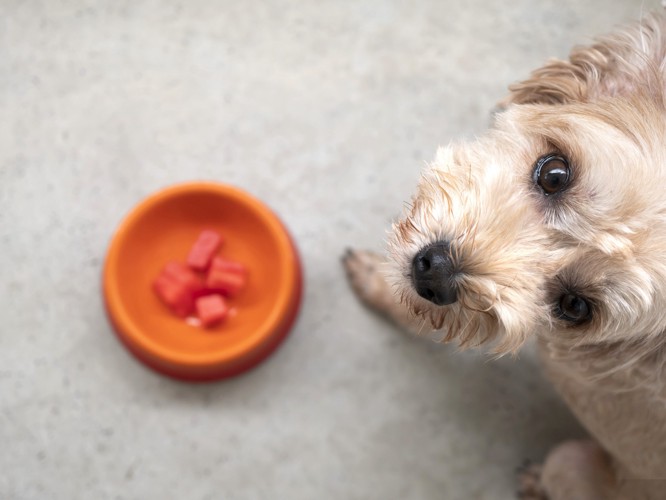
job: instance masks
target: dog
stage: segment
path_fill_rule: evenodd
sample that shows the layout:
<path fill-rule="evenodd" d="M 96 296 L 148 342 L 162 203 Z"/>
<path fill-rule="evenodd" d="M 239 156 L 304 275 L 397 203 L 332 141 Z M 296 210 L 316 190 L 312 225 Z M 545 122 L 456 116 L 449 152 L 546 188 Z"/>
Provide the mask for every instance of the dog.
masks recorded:
<path fill-rule="evenodd" d="M 524 499 L 597 500 L 666 499 L 666 14 L 654 13 L 586 46 L 573 48 L 569 60 L 553 60 L 531 74 L 527 80 L 511 86 L 488 133 L 473 142 L 458 142 L 439 149 L 433 162 L 423 172 L 415 195 L 388 234 L 388 259 L 366 251 L 348 250 L 342 261 L 357 297 L 409 331 L 434 331 L 441 341 L 457 341 L 462 348 L 487 344 L 494 355 L 514 353 L 530 338 L 536 338 L 540 361 L 549 380 L 592 437 L 588 440 L 566 441 L 549 452 L 541 466 L 531 466 L 521 472 L 519 496 Z"/>

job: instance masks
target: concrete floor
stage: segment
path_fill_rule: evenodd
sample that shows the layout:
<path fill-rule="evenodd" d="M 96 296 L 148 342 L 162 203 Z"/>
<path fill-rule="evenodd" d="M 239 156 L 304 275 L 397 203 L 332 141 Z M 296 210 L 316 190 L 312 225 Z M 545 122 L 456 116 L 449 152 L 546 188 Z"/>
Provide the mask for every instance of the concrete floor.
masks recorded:
<path fill-rule="evenodd" d="M 482 353 L 464 353 L 404 336 L 360 306 L 350 293 L 338 260 L 346 245 L 381 249 L 386 227 L 410 194 L 420 170 L 441 143 L 481 133 L 488 122 L 488 112 L 510 82 L 521 78 L 551 56 L 565 56 L 571 46 L 656 6 L 658 1 L 572 0 L 301 2 L 130 1 L 121 2 L 4 1 L 0 27 L 0 247 L 4 263 L 0 271 L 0 499 L 417 499 L 511 499 L 514 491 L 513 469 L 526 458 L 539 459 L 554 442 L 582 432 L 539 374 L 529 350 L 517 360 L 488 361 Z M 307 275 L 304 306 L 292 337 L 268 362 L 249 374 L 223 383 L 193 386 L 170 381 L 143 368 L 116 341 L 105 318 L 100 293 L 100 271 L 109 239 L 122 216 L 144 196 L 170 183 L 204 178 L 237 184 L 267 201 L 287 222 L 300 247 Z"/>

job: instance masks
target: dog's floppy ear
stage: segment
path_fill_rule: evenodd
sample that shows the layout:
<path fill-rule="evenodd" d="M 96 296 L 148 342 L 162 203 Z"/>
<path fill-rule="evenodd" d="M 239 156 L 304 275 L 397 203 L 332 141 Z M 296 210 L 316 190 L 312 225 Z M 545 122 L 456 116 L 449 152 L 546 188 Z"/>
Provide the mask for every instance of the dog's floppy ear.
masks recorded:
<path fill-rule="evenodd" d="M 544 66 L 533 72 L 527 80 L 509 86 L 510 93 L 505 104 L 566 104 L 586 100 L 588 92 L 588 76 L 581 66 L 569 61 L 551 60 Z"/>
<path fill-rule="evenodd" d="M 580 46 L 573 49 L 568 60 L 552 60 L 541 68 L 533 72 L 527 80 L 511 86 L 509 95 L 502 104 L 545 104 L 556 105 L 595 101 L 601 98 L 618 96 L 627 97 L 634 93 L 639 92 L 661 98 L 663 93 L 660 68 L 664 59 L 664 46 L 666 34 L 664 17 L 654 14 L 609 36 L 599 38 L 595 44 L 588 46 Z"/>

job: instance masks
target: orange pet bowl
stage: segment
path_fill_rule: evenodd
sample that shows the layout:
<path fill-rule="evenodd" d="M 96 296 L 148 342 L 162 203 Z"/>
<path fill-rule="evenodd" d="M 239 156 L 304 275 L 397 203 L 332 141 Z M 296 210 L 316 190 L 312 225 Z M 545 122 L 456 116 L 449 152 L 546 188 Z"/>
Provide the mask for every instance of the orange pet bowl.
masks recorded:
<path fill-rule="evenodd" d="M 159 372 L 182 380 L 195 381 L 215 380 L 236 375 L 253 367 L 273 352 L 288 334 L 296 318 L 301 302 L 302 276 L 298 253 L 286 229 L 274 213 L 257 199 L 239 189 L 216 183 L 197 182 L 179 185 L 162 190 L 143 201 L 122 221 L 110 244 L 103 273 L 103 291 L 108 315 L 120 340 L 143 363 Z M 220 253 L 225 257 L 243 263 L 249 271 L 247 285 L 232 302 L 238 313 L 212 329 L 195 326 L 176 316 L 162 303 L 153 291 L 152 284 L 166 263 L 173 260 L 184 261 L 191 246 L 203 229 L 214 229 L 224 236 L 225 241 Z"/>

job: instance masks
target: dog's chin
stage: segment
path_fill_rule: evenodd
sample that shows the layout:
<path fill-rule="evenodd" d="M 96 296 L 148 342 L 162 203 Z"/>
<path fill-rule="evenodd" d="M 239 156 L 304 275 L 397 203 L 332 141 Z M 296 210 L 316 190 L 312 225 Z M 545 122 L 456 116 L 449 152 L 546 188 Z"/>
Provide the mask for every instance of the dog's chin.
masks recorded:
<path fill-rule="evenodd" d="M 426 335 L 437 341 L 447 343 L 455 343 L 461 348 L 472 348 L 487 345 L 493 354 L 500 355 L 516 352 L 525 342 L 533 328 L 521 317 L 520 313 L 488 295 L 488 290 L 474 289 L 461 289 L 457 301 L 451 304 L 440 306 L 420 297 L 408 279 L 403 278 L 395 287 L 401 302 L 405 305 L 417 321 L 419 334 Z"/>
<path fill-rule="evenodd" d="M 456 342 L 463 348 L 480 346 L 496 338 L 499 329 L 496 319 L 488 312 L 471 310 L 458 303 L 442 306 L 436 306 L 421 298 L 406 299 L 407 306 L 415 317 L 421 319 L 423 325 L 428 325 L 434 339 L 441 342 Z"/>

